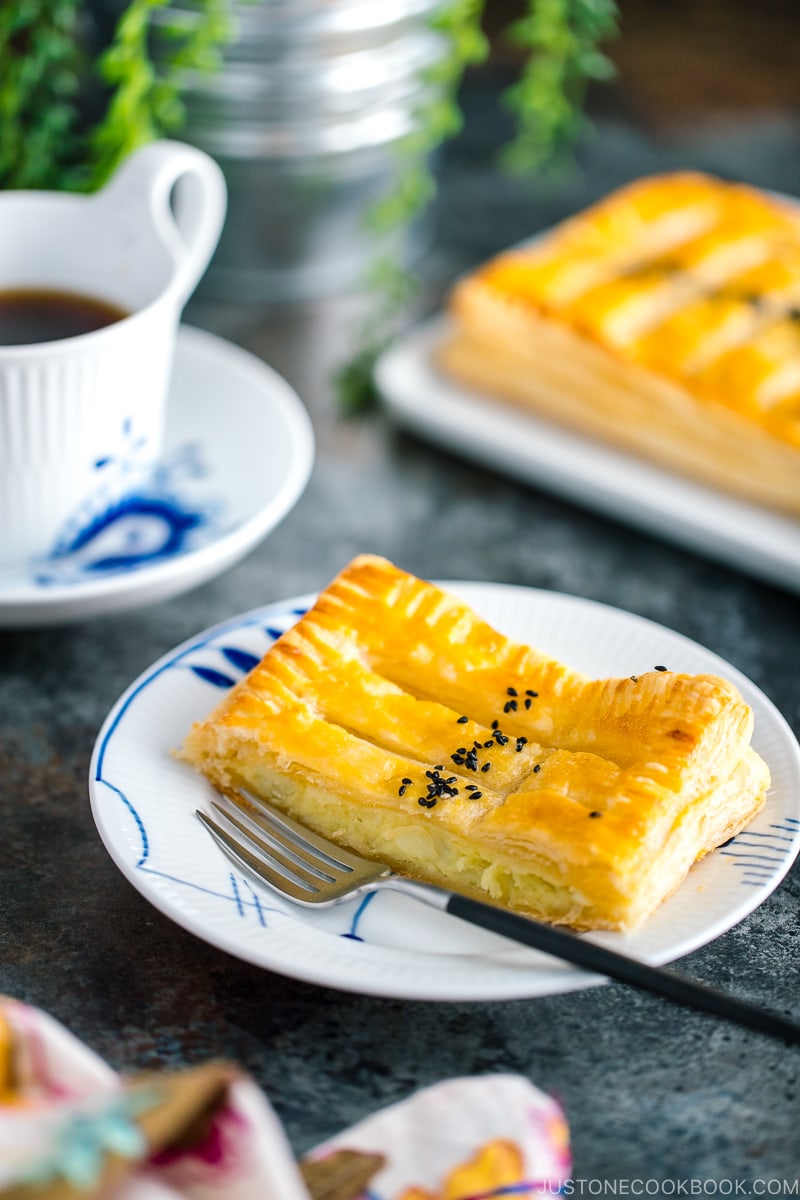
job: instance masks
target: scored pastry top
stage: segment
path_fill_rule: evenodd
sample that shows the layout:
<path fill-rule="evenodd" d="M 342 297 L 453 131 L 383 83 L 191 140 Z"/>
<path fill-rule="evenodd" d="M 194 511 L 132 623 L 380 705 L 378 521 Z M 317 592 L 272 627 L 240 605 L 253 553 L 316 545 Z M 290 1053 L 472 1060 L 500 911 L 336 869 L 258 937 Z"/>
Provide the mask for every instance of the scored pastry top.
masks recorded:
<path fill-rule="evenodd" d="M 684 172 L 643 178 L 623 188 L 528 245 L 502 253 L 455 287 L 451 306 L 454 313 L 469 319 L 476 289 L 559 321 L 619 357 L 677 382 L 695 394 L 734 409 L 787 443 L 800 447 L 800 208 L 746 185 L 730 183 L 699 173 Z"/>
<path fill-rule="evenodd" d="M 584 890 L 595 873 L 595 891 L 611 893 L 637 914 L 664 896 L 634 895 L 653 875 L 660 855 L 668 877 L 674 863 L 666 850 L 685 814 L 720 789 L 731 790 L 731 820 L 715 811 L 707 829 L 698 826 L 683 869 L 737 829 L 743 813 L 734 782 L 740 777 L 748 819 L 764 800 L 766 769 L 749 747 L 753 714 L 734 686 L 717 676 L 673 674 L 662 664 L 636 677 L 593 680 L 538 650 L 503 637 L 454 596 L 372 555 L 356 558 L 205 721 L 193 727 L 184 753 L 220 787 L 248 786 L 285 794 L 297 780 L 317 790 L 321 811 L 330 793 L 356 810 L 392 814 L 405 829 L 423 823 L 480 846 L 488 861 L 511 854 L 528 863 Z M 362 853 L 370 851 L 343 827 L 342 838 Z"/>

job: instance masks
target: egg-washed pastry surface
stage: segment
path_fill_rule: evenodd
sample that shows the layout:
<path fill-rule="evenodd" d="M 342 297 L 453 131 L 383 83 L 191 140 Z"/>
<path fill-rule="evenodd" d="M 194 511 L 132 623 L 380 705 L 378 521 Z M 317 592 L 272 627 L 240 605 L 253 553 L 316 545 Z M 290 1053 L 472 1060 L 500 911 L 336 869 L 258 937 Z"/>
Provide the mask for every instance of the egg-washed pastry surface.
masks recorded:
<path fill-rule="evenodd" d="M 800 515 L 800 209 L 750 187 L 691 172 L 645 178 L 629 185 L 526 246 L 499 255 L 454 286 L 449 305 L 454 327 L 437 356 L 442 369 L 462 382 L 745 498 Z"/>
<path fill-rule="evenodd" d="M 685 675 L 658 669 L 633 677 L 594 680 L 495 631 L 461 600 L 375 556 L 363 555 L 346 567 L 299 622 L 276 641 L 262 660 L 186 738 L 182 755 L 222 790 L 245 786 L 330 838 L 403 873 L 578 929 L 635 927 L 677 888 L 694 862 L 742 829 L 762 806 L 769 780 L 767 767 L 750 745 L 754 715 L 733 685 L 713 675 Z"/>

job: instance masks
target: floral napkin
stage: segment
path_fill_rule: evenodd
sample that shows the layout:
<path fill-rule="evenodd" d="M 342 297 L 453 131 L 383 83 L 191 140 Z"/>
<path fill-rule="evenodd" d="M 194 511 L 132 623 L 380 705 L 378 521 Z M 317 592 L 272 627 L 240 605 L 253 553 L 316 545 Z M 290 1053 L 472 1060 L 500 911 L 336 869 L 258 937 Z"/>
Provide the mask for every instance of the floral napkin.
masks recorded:
<path fill-rule="evenodd" d="M 247 1075 L 228 1063 L 212 1063 L 181 1071 L 121 1077 L 47 1013 L 0 997 L 0 1199 L 5 1200 L 482 1200 L 556 1190 L 569 1178 L 570 1160 L 566 1122 L 558 1105 L 523 1078 L 512 1075 L 475 1076 L 444 1081 L 376 1113 L 296 1161 L 280 1123 L 263 1093 Z"/>

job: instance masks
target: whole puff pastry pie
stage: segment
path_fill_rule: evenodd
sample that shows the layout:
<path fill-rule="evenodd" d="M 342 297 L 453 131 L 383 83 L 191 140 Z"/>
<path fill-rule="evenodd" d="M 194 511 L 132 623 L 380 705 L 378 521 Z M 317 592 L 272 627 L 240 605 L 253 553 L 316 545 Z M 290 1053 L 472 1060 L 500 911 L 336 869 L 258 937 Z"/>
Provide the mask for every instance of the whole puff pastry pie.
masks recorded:
<path fill-rule="evenodd" d="M 222 790 L 244 786 L 324 835 L 406 874 L 577 929 L 630 929 L 649 915 L 682 881 L 693 863 L 743 828 L 764 804 L 768 769 L 749 744 L 754 715 L 733 685 L 713 675 L 685 675 L 658 669 L 633 677 L 592 680 L 540 651 L 507 639 L 454 596 L 378 557 L 358 556 L 322 593 L 312 609 L 274 643 L 261 661 L 206 719 L 193 725 L 182 755 Z"/>
<path fill-rule="evenodd" d="M 800 515 L 800 208 L 751 188 L 690 172 L 639 179 L 525 246 L 499 255 L 454 286 L 449 306 L 454 325 L 437 355 L 440 367 L 461 382 L 745 498 Z"/>

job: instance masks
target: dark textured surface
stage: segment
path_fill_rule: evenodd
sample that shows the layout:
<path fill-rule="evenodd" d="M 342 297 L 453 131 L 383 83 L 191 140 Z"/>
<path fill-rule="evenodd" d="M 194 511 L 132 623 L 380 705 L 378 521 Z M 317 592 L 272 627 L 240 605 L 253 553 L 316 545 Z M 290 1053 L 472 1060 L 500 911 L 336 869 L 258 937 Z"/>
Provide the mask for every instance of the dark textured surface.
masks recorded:
<path fill-rule="evenodd" d="M 192 937 L 147 904 L 114 867 L 97 837 L 87 802 L 86 775 L 94 736 L 108 710 L 129 682 L 170 647 L 217 620 L 260 604 L 321 587 L 356 551 L 377 550 L 420 575 L 520 583 L 590 597 L 655 619 L 703 643 L 753 678 L 797 729 L 800 724 L 800 644 L 797 597 L 439 452 L 393 428 L 381 413 L 351 422 L 337 418 L 327 379 L 346 349 L 353 303 L 336 300 L 301 311 L 234 311 L 196 303 L 189 318 L 252 348 L 288 377 L 311 408 L 319 456 L 308 490 L 283 525 L 239 566 L 189 595 L 136 612 L 61 629 L 0 633 L 0 947 L 0 991 L 43 1006 L 119 1069 L 135 1069 L 229 1057 L 242 1064 L 266 1090 L 298 1152 L 389 1101 L 449 1075 L 498 1071 L 521 1072 L 562 1101 L 571 1124 L 577 1179 L 795 1179 L 800 1161 L 798 1133 L 800 1052 L 614 986 L 531 1001 L 440 1005 L 372 999 L 312 987 L 247 966 Z M 494 173 L 490 152 L 498 136 L 489 78 L 471 91 L 469 131 L 444 161 L 440 234 L 424 266 L 431 303 L 454 272 L 640 172 L 686 162 L 798 192 L 798 125 L 777 120 L 658 143 L 620 120 L 607 120 L 582 156 L 583 173 L 558 189 L 532 195 Z M 798 874 L 797 869 L 750 919 L 682 962 L 684 971 L 799 1018 Z"/>

